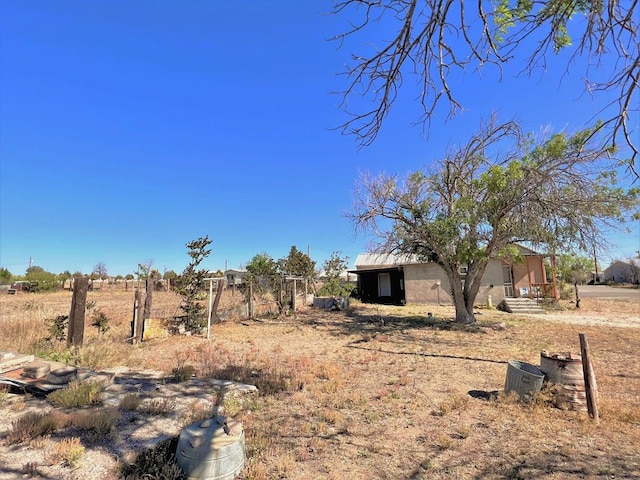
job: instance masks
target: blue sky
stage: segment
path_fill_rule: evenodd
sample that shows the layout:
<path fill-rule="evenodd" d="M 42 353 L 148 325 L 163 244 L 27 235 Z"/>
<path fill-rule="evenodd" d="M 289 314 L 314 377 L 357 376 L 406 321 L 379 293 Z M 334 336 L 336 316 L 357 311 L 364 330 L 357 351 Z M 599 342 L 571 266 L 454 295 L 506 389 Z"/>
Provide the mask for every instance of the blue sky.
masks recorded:
<path fill-rule="evenodd" d="M 349 16 L 324 15 L 333 7 L 329 0 L 246 1 L 242 2 L 150 0 L 4 1 L 0 7 L 0 265 L 22 275 L 30 262 L 57 273 L 67 270 L 88 273 L 101 261 L 112 275 L 135 272 L 138 263 L 153 261 L 154 269 L 181 271 L 188 262 L 185 243 L 206 234 L 213 242 L 206 268 L 239 268 L 258 253 L 266 252 L 276 259 L 287 255 L 292 244 L 320 263 L 336 250 L 352 262 L 371 240 L 355 232 L 345 214 L 352 206 L 355 181 L 361 171 L 405 173 L 426 166 L 443 155 L 448 145 L 463 142 L 475 131 L 480 120 L 497 111 L 501 119 L 518 118 L 529 131 L 538 132 L 549 124 L 554 130 L 583 128 L 598 109 L 596 101 L 582 93 L 582 70 L 561 79 L 541 71 L 531 78 L 516 75 L 525 65 L 517 63 L 498 83 L 496 71 L 453 78 L 467 111 L 446 122 L 446 107 L 433 118 L 428 136 L 412 124 L 419 116 L 412 89 L 401 96 L 374 145 L 360 150 L 355 139 L 332 129 L 347 119 L 339 107 L 340 97 L 329 93 L 346 87 L 345 78 L 339 75 L 351 52 L 368 48 L 361 37 L 342 47 L 328 39 L 348 28 Z M 640 230 L 636 222 L 630 234 L 611 234 L 616 245 L 602 261 L 630 256 L 640 248 Z M 383 24 L 375 34 L 385 38 Z"/>

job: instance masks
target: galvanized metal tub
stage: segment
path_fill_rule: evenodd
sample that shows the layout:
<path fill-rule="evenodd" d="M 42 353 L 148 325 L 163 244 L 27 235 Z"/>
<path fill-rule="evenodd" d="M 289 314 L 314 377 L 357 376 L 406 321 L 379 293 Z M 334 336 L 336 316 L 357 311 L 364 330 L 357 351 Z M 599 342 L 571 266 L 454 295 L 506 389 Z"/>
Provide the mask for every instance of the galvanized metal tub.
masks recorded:
<path fill-rule="evenodd" d="M 577 411 L 587 411 L 587 406 L 582 359 L 580 355 L 571 353 L 550 353 L 542 350 L 541 355 L 540 368 L 545 374 L 548 381 L 553 384 L 552 389 L 554 393 L 555 403 L 561 409 Z"/>
<path fill-rule="evenodd" d="M 234 420 L 226 420 L 223 416 L 188 425 L 180 434 L 176 452 L 176 459 L 178 464 L 190 480 L 232 480 L 243 470 L 245 459 L 245 447 L 244 432 L 240 423 Z"/>
<path fill-rule="evenodd" d="M 541 390 L 544 378 L 544 374 L 538 367 L 525 362 L 514 360 L 508 360 L 507 374 L 505 384 L 505 392 L 514 391 L 523 399 L 528 401 L 532 400 L 534 395 Z"/>

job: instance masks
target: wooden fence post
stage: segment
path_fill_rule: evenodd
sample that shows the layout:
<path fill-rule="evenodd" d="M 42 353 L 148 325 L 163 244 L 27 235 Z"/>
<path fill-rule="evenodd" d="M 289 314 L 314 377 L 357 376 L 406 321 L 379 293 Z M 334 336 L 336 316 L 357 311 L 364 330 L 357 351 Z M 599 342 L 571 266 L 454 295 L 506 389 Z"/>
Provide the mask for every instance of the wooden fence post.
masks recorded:
<path fill-rule="evenodd" d="M 297 285 L 297 281 L 294 277 L 293 281 L 292 290 L 292 306 L 294 318 L 296 318 L 297 302 Z"/>
<path fill-rule="evenodd" d="M 217 320 L 215 321 L 220 321 L 220 317 L 218 316 L 217 312 L 222 294 L 224 289 L 224 284 L 222 280 L 218 280 L 218 282 L 216 294 L 213 304 L 212 311 L 213 317 Z"/>
<path fill-rule="evenodd" d="M 74 282 L 74 286 L 68 328 L 67 342 L 68 346 L 82 346 L 84 333 L 86 304 L 86 300 L 88 289 L 88 277 L 77 277 Z"/>
<path fill-rule="evenodd" d="M 581 348 L 581 352 L 583 367 L 583 372 L 588 413 L 590 417 L 599 425 L 599 415 L 597 401 L 597 385 L 595 375 L 590 357 L 588 342 L 585 334 L 580 333 L 579 336 Z"/>
<path fill-rule="evenodd" d="M 139 292 L 136 290 L 134 293 L 134 303 L 132 316 L 131 327 L 131 334 L 130 336 L 132 343 L 135 343 L 137 339 L 137 320 L 139 301 Z"/>
<path fill-rule="evenodd" d="M 152 298 L 152 294 L 154 287 L 155 282 L 153 278 L 148 278 L 146 281 L 146 292 L 144 308 L 144 320 L 148 320 L 151 316 Z"/>
<path fill-rule="evenodd" d="M 249 318 L 253 320 L 254 318 L 254 314 L 253 293 L 253 284 L 251 281 L 249 284 L 248 306 L 249 314 Z"/>

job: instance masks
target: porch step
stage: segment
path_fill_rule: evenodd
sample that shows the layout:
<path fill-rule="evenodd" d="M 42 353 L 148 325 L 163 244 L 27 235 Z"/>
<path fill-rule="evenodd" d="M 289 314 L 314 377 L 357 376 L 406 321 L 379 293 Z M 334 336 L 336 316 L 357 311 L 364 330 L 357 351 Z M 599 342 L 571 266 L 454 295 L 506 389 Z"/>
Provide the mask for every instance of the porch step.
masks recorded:
<path fill-rule="evenodd" d="M 545 310 L 534 300 L 525 297 L 523 298 L 506 298 L 498 305 L 498 309 L 511 313 L 534 314 L 544 314 Z"/>

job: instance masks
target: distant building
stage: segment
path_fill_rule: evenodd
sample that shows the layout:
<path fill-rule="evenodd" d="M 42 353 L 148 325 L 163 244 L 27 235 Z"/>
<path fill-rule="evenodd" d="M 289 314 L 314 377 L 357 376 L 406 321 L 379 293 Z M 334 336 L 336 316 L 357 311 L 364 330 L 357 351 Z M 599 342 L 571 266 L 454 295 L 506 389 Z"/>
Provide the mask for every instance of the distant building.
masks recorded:
<path fill-rule="evenodd" d="M 640 259 L 631 259 L 626 261 L 618 260 L 613 262 L 604 272 L 604 281 L 611 281 L 621 283 L 629 283 L 636 284 L 640 283 Z"/>
<path fill-rule="evenodd" d="M 225 271 L 225 276 L 228 287 L 235 287 L 241 285 L 243 281 L 243 277 L 247 275 L 247 270 L 240 270 L 230 269 Z"/>

